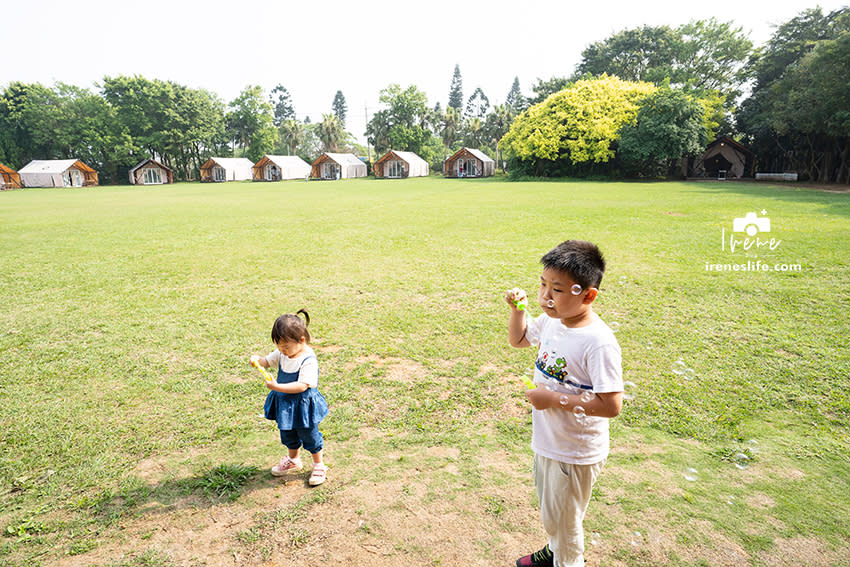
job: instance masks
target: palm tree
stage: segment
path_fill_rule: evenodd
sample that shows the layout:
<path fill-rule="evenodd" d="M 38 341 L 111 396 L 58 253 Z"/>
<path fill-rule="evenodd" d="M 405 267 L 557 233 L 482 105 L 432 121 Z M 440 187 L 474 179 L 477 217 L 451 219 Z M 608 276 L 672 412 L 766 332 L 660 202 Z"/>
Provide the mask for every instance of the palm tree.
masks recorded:
<path fill-rule="evenodd" d="M 336 152 L 345 138 L 345 132 L 341 122 L 338 117 L 332 114 L 322 114 L 322 121 L 317 128 L 317 134 L 322 144 L 323 151 L 332 152 Z"/>
<path fill-rule="evenodd" d="M 289 151 L 290 155 L 295 155 L 296 149 L 299 145 L 303 143 L 305 138 L 305 132 L 303 124 L 293 119 L 286 119 L 281 125 L 279 130 L 282 142 L 286 145 Z"/>
<path fill-rule="evenodd" d="M 461 125 L 461 116 L 459 111 L 453 107 L 447 107 L 443 121 L 442 140 L 446 148 L 446 156 L 448 156 L 449 149 L 451 145 L 457 138 L 458 131 Z"/>
<path fill-rule="evenodd" d="M 479 149 L 480 143 L 480 138 L 483 128 L 483 124 L 480 118 L 475 117 L 467 120 L 465 126 L 467 135 L 466 140 L 466 144 Z"/>

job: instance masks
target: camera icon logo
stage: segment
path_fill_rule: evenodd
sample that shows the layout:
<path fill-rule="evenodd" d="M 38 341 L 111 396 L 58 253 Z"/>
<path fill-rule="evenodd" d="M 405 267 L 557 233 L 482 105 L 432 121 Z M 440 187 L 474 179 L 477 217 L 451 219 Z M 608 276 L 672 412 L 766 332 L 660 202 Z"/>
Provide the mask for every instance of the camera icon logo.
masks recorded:
<path fill-rule="evenodd" d="M 752 237 L 761 232 L 770 232 L 770 219 L 766 217 L 758 217 L 755 212 L 749 212 L 743 217 L 733 219 L 733 232 L 746 232 L 746 234 Z"/>

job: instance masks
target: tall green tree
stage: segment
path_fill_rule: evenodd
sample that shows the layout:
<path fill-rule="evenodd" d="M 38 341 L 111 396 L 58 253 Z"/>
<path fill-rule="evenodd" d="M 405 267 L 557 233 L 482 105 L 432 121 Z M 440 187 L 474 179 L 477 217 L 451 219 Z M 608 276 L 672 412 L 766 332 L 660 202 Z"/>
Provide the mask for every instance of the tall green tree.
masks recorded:
<path fill-rule="evenodd" d="M 553 77 L 546 81 L 538 78 L 536 83 L 532 88 L 532 90 L 535 94 L 535 96 L 527 101 L 528 106 L 542 102 L 552 94 L 559 92 L 570 85 L 572 82 L 568 79 L 564 77 Z"/>
<path fill-rule="evenodd" d="M 335 95 L 332 104 L 332 112 L 337 117 L 344 128 L 345 128 L 347 110 L 347 106 L 345 98 L 341 90 L 338 90 Z"/>
<path fill-rule="evenodd" d="M 659 84 L 668 78 L 673 86 L 687 87 L 700 95 L 714 89 L 726 98 L 728 111 L 732 111 L 746 77 L 742 71 L 752 51 L 752 44 L 740 27 L 711 18 L 690 22 L 674 29 L 667 26 L 646 26 L 620 31 L 601 41 L 593 43 L 583 51 L 581 60 L 576 69 L 574 79 L 605 74 L 616 76 L 624 80 L 649 82 Z"/>
<path fill-rule="evenodd" d="M 57 126 L 55 119 L 50 114 L 50 110 L 59 106 L 59 97 L 52 89 L 38 83 L 29 84 L 20 82 L 12 82 L 4 90 L 0 99 L 0 157 L 4 163 L 17 169 L 25 165 L 33 159 L 47 159 L 57 157 L 57 152 L 52 134 Z"/>
<path fill-rule="evenodd" d="M 805 179 L 823 182 L 848 182 L 850 159 L 844 116 L 850 105 L 846 93 L 846 70 L 850 65 L 850 58 L 844 48 L 850 31 L 850 8 L 845 7 L 825 15 L 820 8 L 806 10 L 779 26 L 762 50 L 750 60 L 750 69 L 755 81 L 751 96 L 743 102 L 736 117 L 739 128 L 759 157 L 759 170 L 764 171 L 796 171 Z"/>
<path fill-rule="evenodd" d="M 456 64 L 454 70 L 451 82 L 448 100 L 448 107 L 453 108 L 460 112 L 463 108 L 463 95 L 462 78 L 459 66 L 459 64 Z"/>
<path fill-rule="evenodd" d="M 668 26 L 645 26 L 620 31 L 603 40 L 592 43 L 582 53 L 582 58 L 576 69 L 575 78 L 586 76 L 612 75 L 627 81 L 644 81 L 658 83 L 669 77 L 673 83 L 680 83 L 684 78 L 677 75 L 676 64 L 683 50 L 683 40 L 681 35 Z"/>
<path fill-rule="evenodd" d="M 673 162 L 695 155 L 703 149 L 708 141 L 708 134 L 704 127 L 704 116 L 706 109 L 699 101 L 680 90 L 673 90 L 666 84 L 640 101 L 635 123 L 627 123 L 620 129 L 617 157 L 626 166 L 628 174 L 646 177 L 655 177 L 666 176 L 670 171 Z"/>
<path fill-rule="evenodd" d="M 519 114 L 527 108 L 525 97 L 522 94 L 518 76 L 515 76 L 512 86 L 506 97 L 506 104 L 515 114 Z"/>
<path fill-rule="evenodd" d="M 475 118 L 482 119 L 485 117 L 489 109 L 489 100 L 483 92 L 481 88 L 478 86 L 468 100 L 464 116 L 467 119 Z"/>
<path fill-rule="evenodd" d="M 403 90 L 398 84 L 391 84 L 380 92 L 379 99 L 384 108 L 375 113 L 367 126 L 367 137 L 379 156 L 389 149 L 414 152 L 421 155 L 424 147 L 428 146 L 432 135 L 428 127 L 430 112 L 428 108 L 426 95 L 412 84 Z"/>
<path fill-rule="evenodd" d="M 484 133 L 485 144 L 496 156 L 497 165 L 501 166 L 501 151 L 498 144 L 502 138 L 508 131 L 516 115 L 515 109 L 507 103 L 495 106 L 492 111 L 487 116 L 483 127 Z"/>
<path fill-rule="evenodd" d="M 274 146 L 277 133 L 273 123 L 273 110 L 271 105 L 263 94 L 261 86 L 248 86 L 228 105 L 231 109 L 227 116 L 227 125 L 231 140 L 239 144 L 243 154 L 253 161 L 257 161 L 265 154 L 270 152 Z"/>
<path fill-rule="evenodd" d="M 291 101 L 291 96 L 287 89 L 282 84 L 278 84 L 270 93 L 270 101 L 273 106 L 273 123 L 275 127 L 280 127 L 287 119 L 295 119 L 296 116 L 294 107 Z"/>

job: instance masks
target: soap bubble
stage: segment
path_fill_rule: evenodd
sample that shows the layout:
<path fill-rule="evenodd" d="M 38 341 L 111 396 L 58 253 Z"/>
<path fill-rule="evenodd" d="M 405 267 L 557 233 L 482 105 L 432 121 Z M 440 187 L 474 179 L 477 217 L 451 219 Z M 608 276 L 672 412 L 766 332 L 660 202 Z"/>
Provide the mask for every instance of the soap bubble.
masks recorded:
<path fill-rule="evenodd" d="M 681 376 L 687 380 L 692 380 L 695 376 L 695 372 L 693 368 L 688 367 L 686 363 L 680 358 L 673 363 L 671 370 L 674 374 Z"/>
<path fill-rule="evenodd" d="M 569 399 L 567 395 L 562 395 L 560 398 L 560 404 L 563 406 L 567 406 L 569 403 Z"/>
<path fill-rule="evenodd" d="M 748 452 L 751 454 L 755 454 L 759 452 L 759 446 L 758 442 L 754 439 L 750 439 L 745 442 L 747 446 Z"/>
<path fill-rule="evenodd" d="M 554 300 L 553 299 L 549 299 L 551 300 L 548 300 L 546 305 L 550 308 L 554 308 L 555 304 Z"/>
<path fill-rule="evenodd" d="M 582 286 L 578 284 L 573 284 L 571 288 L 571 293 L 574 295 L 580 295 L 582 292 Z"/>
<path fill-rule="evenodd" d="M 590 542 L 592 546 L 600 545 L 602 542 L 602 538 L 600 533 L 595 531 L 591 533 L 591 537 Z"/>
<path fill-rule="evenodd" d="M 581 394 L 580 399 L 582 403 L 587 403 L 591 401 L 595 396 L 595 394 L 591 391 L 586 390 Z"/>
<path fill-rule="evenodd" d="M 625 276 L 620 276 L 619 280 L 620 284 L 624 284 L 627 283 L 628 279 L 627 276 L 623 275 Z"/>
<path fill-rule="evenodd" d="M 631 539 L 630 541 L 631 545 L 636 547 L 640 545 L 642 540 L 642 534 L 638 531 L 634 531 L 631 535 Z"/>
<path fill-rule="evenodd" d="M 635 383 L 630 381 L 625 381 L 623 384 L 624 388 L 623 395 L 623 399 L 630 401 L 635 399 L 637 387 Z"/>
<path fill-rule="evenodd" d="M 738 469 L 742 470 L 746 469 L 749 465 L 750 461 L 750 457 L 744 453 L 738 452 L 732 457 L 732 461 Z"/>
<path fill-rule="evenodd" d="M 689 467 L 685 469 L 683 474 L 684 478 L 690 482 L 694 482 L 698 480 L 698 472 L 695 468 Z"/>
<path fill-rule="evenodd" d="M 572 412 L 573 410 L 574 415 L 579 419 L 586 417 L 585 408 L 579 405 L 575 405 L 577 406 L 574 406 Z"/>
<path fill-rule="evenodd" d="M 618 332 L 620 328 L 620 324 L 617 322 L 610 322 L 608 325 L 611 330 L 614 334 Z"/>

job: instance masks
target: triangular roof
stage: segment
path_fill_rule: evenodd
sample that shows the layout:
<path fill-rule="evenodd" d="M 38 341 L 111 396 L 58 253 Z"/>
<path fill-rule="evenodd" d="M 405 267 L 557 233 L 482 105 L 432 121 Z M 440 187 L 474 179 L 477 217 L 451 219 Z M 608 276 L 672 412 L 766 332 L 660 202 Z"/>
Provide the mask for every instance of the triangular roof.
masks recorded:
<path fill-rule="evenodd" d="M 337 163 L 341 165 L 365 165 L 363 161 L 353 154 L 349 153 L 335 153 L 327 152 L 321 155 L 319 159 L 323 156 L 326 156 Z"/>
<path fill-rule="evenodd" d="M 255 165 L 259 165 L 262 161 L 270 161 L 282 169 L 287 167 L 296 166 L 302 167 L 311 165 L 298 156 L 287 155 L 289 156 L 271 155 L 266 155 Z"/>
<path fill-rule="evenodd" d="M 495 163 L 493 159 L 488 156 L 481 151 L 477 149 L 465 148 L 471 154 L 483 162 L 493 162 Z"/>
<path fill-rule="evenodd" d="M 148 164 L 152 164 L 157 166 L 168 171 L 172 171 L 168 167 L 155 160 L 151 159 L 145 159 L 137 165 L 130 170 L 130 173 L 132 173 Z"/>
<path fill-rule="evenodd" d="M 379 162 L 389 158 L 389 156 L 394 155 L 403 161 L 407 162 L 409 164 L 413 164 L 428 165 L 426 161 L 422 158 L 413 152 L 406 151 L 402 151 L 390 150 L 383 156 L 378 160 Z"/>
<path fill-rule="evenodd" d="M 240 167 L 244 167 L 253 168 L 253 162 L 246 158 L 233 158 L 211 157 L 201 168 L 209 167 L 210 161 L 225 169 L 236 169 Z"/>
<path fill-rule="evenodd" d="M 479 160 L 483 162 L 491 162 L 495 163 L 495 161 L 489 157 L 480 150 L 471 148 L 463 147 L 445 161 L 450 161 L 455 159 L 458 155 L 464 152 L 468 152 L 469 153 Z"/>
<path fill-rule="evenodd" d="M 62 173 L 76 164 L 81 170 L 93 172 L 96 171 L 77 159 L 67 159 L 65 160 L 33 160 L 23 168 L 19 170 L 19 173 Z"/>
<path fill-rule="evenodd" d="M 15 171 L 7 166 L 3 165 L 5 164 L 0 163 L 0 172 L 6 173 L 8 174 L 12 174 L 16 173 Z"/>
<path fill-rule="evenodd" d="M 732 138 L 728 136 L 720 136 L 712 142 L 706 146 L 706 151 L 716 146 L 725 144 L 730 146 L 740 151 L 745 154 L 754 155 L 754 152 Z"/>

